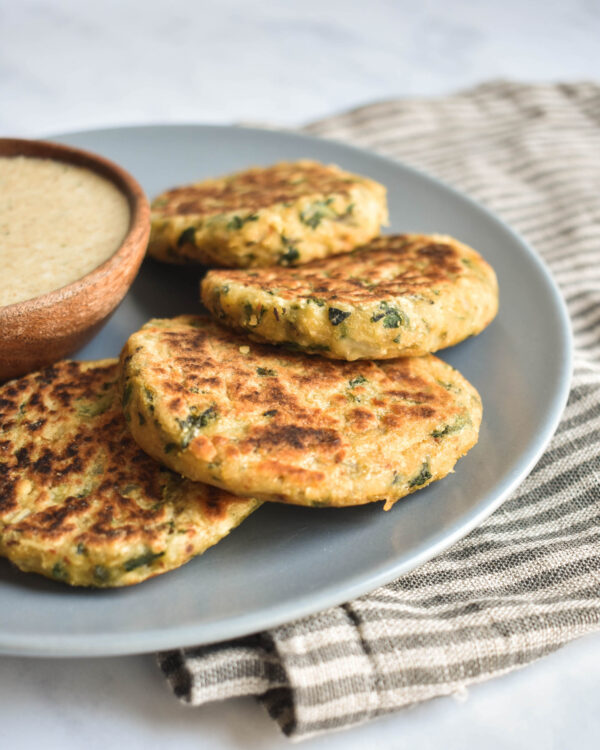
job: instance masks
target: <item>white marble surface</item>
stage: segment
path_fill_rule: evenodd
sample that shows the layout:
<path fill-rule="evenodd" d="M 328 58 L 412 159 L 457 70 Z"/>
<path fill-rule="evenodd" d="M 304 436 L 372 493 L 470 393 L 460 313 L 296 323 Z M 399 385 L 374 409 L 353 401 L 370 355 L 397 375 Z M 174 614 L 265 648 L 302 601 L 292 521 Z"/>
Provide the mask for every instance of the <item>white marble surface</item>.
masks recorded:
<path fill-rule="evenodd" d="M 0 132 L 30 135 L 124 123 L 198 121 L 206 122 L 265 121 L 292 125 L 371 100 L 397 95 L 424 95 L 444 92 L 488 78 L 504 76 L 535 80 L 600 77 L 600 3 L 596 0 L 375 0 L 264 0 L 258 2 L 239 0 L 105 0 L 96 3 L 76 0 L 0 0 Z"/>
<path fill-rule="evenodd" d="M 82 0 L 0 0 L 0 134 L 31 136 L 116 124 L 158 122 L 269 122 L 292 125 L 371 100 L 394 96 L 444 93 L 491 77 L 511 77 L 526 80 L 600 79 L 600 2 L 596 0 L 478 0 L 395 2 L 391 0 L 322 0 L 245 2 L 241 0 L 106 0 L 92 4 Z M 252 699 L 194 709 L 184 708 L 168 693 L 151 656 L 94 660 L 34 660 L 0 657 L 0 746 L 18 750 L 39 747 L 67 750 L 124 747 L 132 750 L 283 748 L 289 744 Z M 596 707 L 600 678 L 600 636 L 590 636 L 523 670 L 472 688 L 466 702 L 443 698 L 356 729 L 307 742 L 306 748 L 469 748 L 598 748 L 600 741 L 600 713 Z"/>
<path fill-rule="evenodd" d="M 198 750 L 283 750 L 291 746 L 254 699 L 240 699 L 194 709 L 181 705 L 168 693 L 151 656 L 87 660 L 32 660 L 12 658 L 0 659 L 0 747 L 21 750 L 36 748 L 70 750 Z M 530 667 L 471 688 L 466 700 L 439 699 L 353 729 L 308 740 L 301 744 L 307 750 L 355 750 L 415 748 L 419 750 L 567 750 L 597 750 L 600 740 L 600 721 L 598 715 L 598 689 L 600 685 L 600 635 L 577 641 Z"/>

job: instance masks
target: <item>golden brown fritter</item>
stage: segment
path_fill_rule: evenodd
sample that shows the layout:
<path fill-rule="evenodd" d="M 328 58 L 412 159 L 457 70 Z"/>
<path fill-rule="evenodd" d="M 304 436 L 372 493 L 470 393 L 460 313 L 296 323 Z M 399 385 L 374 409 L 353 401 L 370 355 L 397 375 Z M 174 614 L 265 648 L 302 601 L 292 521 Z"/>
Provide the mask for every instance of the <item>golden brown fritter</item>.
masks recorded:
<path fill-rule="evenodd" d="M 394 235 L 381 237 L 350 253 L 315 261 L 298 268 L 274 268 L 251 270 L 211 270 L 202 282 L 201 293 L 203 303 L 220 322 L 248 333 L 254 340 L 291 345 L 308 353 L 318 353 L 326 357 L 344 359 L 384 359 L 402 356 L 417 356 L 452 345 L 483 330 L 495 316 L 498 308 L 498 289 L 494 271 L 476 251 L 450 237 L 439 235 Z"/>
<path fill-rule="evenodd" d="M 476 442 L 481 418 L 481 402 L 475 389 L 452 367 L 432 356 L 375 362 L 334 362 L 318 357 L 311 358 L 254 343 L 204 317 L 183 316 L 172 320 L 153 320 L 130 337 L 121 355 L 123 402 L 133 436 L 148 453 L 189 478 L 209 483 L 240 495 L 313 506 L 345 506 L 386 499 L 388 508 L 399 498 L 449 473 L 457 460 Z"/>
<path fill-rule="evenodd" d="M 152 204 L 152 228 L 149 251 L 157 259 L 173 263 L 194 262 L 226 267 L 257 267 L 277 264 L 287 266 L 346 251 L 376 236 L 387 221 L 386 191 L 383 186 L 367 178 L 348 173 L 333 165 L 326 166 L 314 161 L 304 160 L 294 163 L 282 162 L 266 168 L 257 167 L 235 174 L 169 190 L 157 197 Z"/>
<path fill-rule="evenodd" d="M 127 429 L 116 387 L 117 364 L 115 360 L 99 362 L 64 362 L 0 386 L 0 553 L 25 571 L 33 571 L 71 584 L 103 587 L 129 585 L 176 568 L 217 542 L 261 503 L 254 500 L 237 498 L 221 490 L 185 479 L 158 464 L 138 447 Z"/>

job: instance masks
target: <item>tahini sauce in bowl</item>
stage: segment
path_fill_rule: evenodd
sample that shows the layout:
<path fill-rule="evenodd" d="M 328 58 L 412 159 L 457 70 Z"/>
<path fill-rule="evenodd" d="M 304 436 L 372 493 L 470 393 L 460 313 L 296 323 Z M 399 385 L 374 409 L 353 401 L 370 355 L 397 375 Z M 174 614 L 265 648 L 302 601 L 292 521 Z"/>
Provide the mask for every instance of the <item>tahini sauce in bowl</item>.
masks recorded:
<path fill-rule="evenodd" d="M 108 259 L 121 245 L 129 229 L 131 216 L 127 197 L 111 181 L 88 169 L 58 160 L 25 156 L 0 157 L 0 307 L 24 301 L 61 288 L 83 277 Z"/>
<path fill-rule="evenodd" d="M 150 207 L 143 189 L 133 176 L 117 164 L 97 154 L 58 143 L 12 138 L 0 138 L 0 382 L 47 366 L 80 350 L 104 325 L 128 291 L 144 258 L 150 231 Z"/>

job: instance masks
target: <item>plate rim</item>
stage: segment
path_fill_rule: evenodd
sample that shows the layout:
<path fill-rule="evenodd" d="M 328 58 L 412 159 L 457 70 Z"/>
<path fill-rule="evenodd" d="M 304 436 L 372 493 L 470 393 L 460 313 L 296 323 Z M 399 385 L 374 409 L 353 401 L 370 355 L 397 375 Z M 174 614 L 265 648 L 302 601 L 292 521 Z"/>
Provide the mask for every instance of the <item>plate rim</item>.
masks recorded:
<path fill-rule="evenodd" d="M 566 303 L 550 270 L 541 257 L 522 235 L 491 210 L 467 194 L 426 171 L 399 160 L 344 141 L 291 130 L 208 123 L 154 123 L 150 124 L 131 124 L 71 131 L 44 136 L 46 140 L 62 139 L 127 130 L 158 130 L 183 128 L 248 132 L 259 134 L 271 133 L 303 140 L 309 143 L 330 144 L 399 168 L 448 192 L 493 223 L 506 233 L 534 265 L 537 273 L 545 283 L 560 324 L 556 342 L 564 357 L 557 386 L 551 397 L 537 436 L 523 453 L 492 499 L 468 512 L 446 533 L 423 550 L 404 556 L 398 563 L 382 566 L 359 580 L 344 586 L 341 594 L 334 591 L 340 586 L 333 586 L 301 596 L 292 604 L 286 602 L 262 609 L 259 613 L 241 614 L 220 623 L 212 623 L 213 636 L 198 638 L 198 624 L 146 630 L 142 633 L 57 635 L 38 637 L 0 634 L 0 654 L 33 657 L 96 657 L 140 654 L 195 645 L 205 645 L 237 638 L 287 623 L 361 596 L 426 562 L 447 549 L 490 516 L 529 474 L 545 450 L 558 426 L 569 396 L 573 371 L 574 349 L 571 323 Z"/>

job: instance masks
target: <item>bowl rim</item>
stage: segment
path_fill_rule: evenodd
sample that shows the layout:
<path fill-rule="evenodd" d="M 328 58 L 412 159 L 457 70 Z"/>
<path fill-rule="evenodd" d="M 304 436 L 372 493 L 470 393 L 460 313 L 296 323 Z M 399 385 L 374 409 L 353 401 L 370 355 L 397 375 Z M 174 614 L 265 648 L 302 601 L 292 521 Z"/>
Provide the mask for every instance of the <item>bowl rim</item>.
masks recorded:
<path fill-rule="evenodd" d="M 0 307 L 0 322 L 4 319 L 15 319 L 33 312 L 38 312 L 64 302 L 111 273 L 124 262 L 138 258 L 138 254 L 145 254 L 150 228 L 150 205 L 147 196 L 139 183 L 130 173 L 114 162 L 93 152 L 45 140 L 4 137 L 0 137 L 0 157 L 16 157 L 21 156 L 58 161 L 85 168 L 110 181 L 127 198 L 130 214 L 129 227 L 120 244 L 108 258 L 89 272 L 77 279 L 53 290 L 24 300 Z"/>

